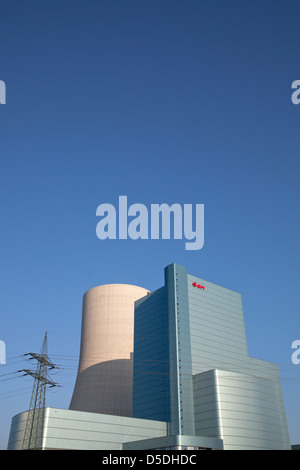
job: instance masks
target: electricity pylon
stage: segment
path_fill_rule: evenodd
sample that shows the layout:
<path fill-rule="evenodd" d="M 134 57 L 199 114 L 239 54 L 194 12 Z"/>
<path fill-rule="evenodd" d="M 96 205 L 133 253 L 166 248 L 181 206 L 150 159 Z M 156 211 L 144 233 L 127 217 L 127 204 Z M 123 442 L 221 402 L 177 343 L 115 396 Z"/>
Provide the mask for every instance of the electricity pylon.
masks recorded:
<path fill-rule="evenodd" d="M 46 331 L 40 354 L 32 353 L 24 354 L 31 357 L 28 359 L 35 359 L 37 362 L 36 370 L 32 371 L 28 369 L 23 369 L 17 372 L 26 372 L 22 375 L 31 375 L 34 379 L 34 383 L 28 412 L 22 446 L 22 449 L 33 450 L 42 449 L 43 428 L 44 420 L 44 414 L 46 398 L 46 386 L 55 387 L 57 384 L 47 377 L 48 369 L 54 369 L 56 366 L 51 361 L 48 356 L 47 335 Z"/>

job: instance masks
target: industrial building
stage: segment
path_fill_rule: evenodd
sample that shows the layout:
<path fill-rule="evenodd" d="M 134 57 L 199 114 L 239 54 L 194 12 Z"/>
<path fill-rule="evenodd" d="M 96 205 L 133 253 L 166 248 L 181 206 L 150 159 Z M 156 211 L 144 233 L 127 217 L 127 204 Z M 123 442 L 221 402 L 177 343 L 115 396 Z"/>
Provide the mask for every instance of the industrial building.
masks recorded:
<path fill-rule="evenodd" d="M 239 293 L 187 273 L 186 267 L 175 264 L 165 267 L 165 281 L 162 287 L 153 292 L 140 287 L 116 284 L 96 287 L 86 293 L 83 300 L 80 358 L 77 378 L 69 410 L 46 408 L 41 442 L 44 449 L 153 450 L 157 449 L 276 450 L 291 449 L 278 368 L 276 364 L 249 357 L 247 346 L 242 299 Z M 26 412 L 13 417 L 8 448 L 20 450 L 26 419 Z"/>
<path fill-rule="evenodd" d="M 114 284 L 94 287 L 85 293 L 83 298 L 80 361 L 77 378 L 70 406 L 72 410 L 118 415 L 132 417 L 133 355 L 134 341 L 134 304 L 136 300 L 147 295 L 148 291 L 142 288 L 129 285 Z"/>

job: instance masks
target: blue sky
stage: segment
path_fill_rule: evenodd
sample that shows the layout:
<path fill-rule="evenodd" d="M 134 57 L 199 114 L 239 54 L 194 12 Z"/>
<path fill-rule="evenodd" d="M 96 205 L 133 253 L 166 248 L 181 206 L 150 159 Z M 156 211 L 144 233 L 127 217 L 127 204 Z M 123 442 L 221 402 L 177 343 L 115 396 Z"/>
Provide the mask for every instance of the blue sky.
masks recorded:
<path fill-rule="evenodd" d="M 47 329 L 50 357 L 62 367 L 53 378 L 62 386 L 47 393 L 47 405 L 68 408 L 76 375 L 80 342 L 82 295 L 95 285 L 118 282 L 138 285 L 153 290 L 163 285 L 163 268 L 174 261 L 185 266 L 190 273 L 242 293 L 249 352 L 251 356 L 279 364 L 290 434 L 292 443 L 300 443 L 300 367 L 291 363 L 291 343 L 300 338 L 299 317 L 299 200 L 300 106 L 291 103 L 291 82 L 299 80 L 300 6 L 298 1 L 256 0 L 171 0 L 97 0 L 0 1 L 0 79 L 6 83 L 6 105 L 0 105 L 1 283 L 1 320 L 0 337 L 7 347 L 7 364 L 0 367 L 0 448 L 6 448 L 11 418 L 28 407 L 33 382 L 14 373 L 28 365 L 21 355 L 31 351 L 38 352 Z M 117 204 L 119 195 L 127 195 L 129 203 L 205 204 L 205 245 L 200 251 L 185 251 L 183 240 L 99 240 L 96 236 L 96 207 L 102 203 Z"/>

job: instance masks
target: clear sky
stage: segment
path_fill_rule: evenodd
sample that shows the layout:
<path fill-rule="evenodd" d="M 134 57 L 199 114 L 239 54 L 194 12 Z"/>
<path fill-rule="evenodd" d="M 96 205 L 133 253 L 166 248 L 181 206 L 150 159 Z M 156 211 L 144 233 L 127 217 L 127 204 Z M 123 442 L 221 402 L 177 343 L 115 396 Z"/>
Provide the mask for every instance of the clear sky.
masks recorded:
<path fill-rule="evenodd" d="M 68 408 L 76 375 L 80 343 L 82 295 L 90 288 L 105 283 L 125 283 L 138 285 L 152 290 L 163 286 L 163 268 L 173 262 L 186 266 L 189 273 L 242 293 L 249 355 L 279 364 L 290 434 L 292 443 L 300 443 L 300 366 L 291 363 L 292 341 L 300 339 L 299 312 L 299 207 L 300 106 L 291 102 L 291 82 L 300 80 L 299 57 L 300 37 L 298 0 L 57 0 L 1 0 L 0 5 L 0 79 L 6 83 L 6 105 L 0 105 L 1 305 L 0 339 L 6 343 L 6 365 L 0 365 L 0 447 L 6 449 L 11 418 L 28 408 L 33 381 L 15 372 L 30 366 L 21 355 L 39 351 L 45 334 L 48 330 L 49 356 L 62 367 L 51 377 L 62 386 L 48 391 L 47 400 L 49 406 Z M 99 240 L 96 236 L 96 207 L 103 203 L 117 204 L 119 195 L 127 195 L 129 203 L 205 204 L 205 244 L 200 251 L 186 251 L 183 240 Z"/>

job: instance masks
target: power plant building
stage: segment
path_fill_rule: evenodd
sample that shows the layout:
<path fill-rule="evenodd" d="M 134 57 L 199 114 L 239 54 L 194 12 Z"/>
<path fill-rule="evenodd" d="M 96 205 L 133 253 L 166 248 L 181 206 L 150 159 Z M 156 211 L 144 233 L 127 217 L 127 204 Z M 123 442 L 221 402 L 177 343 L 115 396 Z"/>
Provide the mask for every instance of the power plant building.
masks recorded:
<path fill-rule="evenodd" d="M 69 410 L 46 408 L 43 435 L 43 449 L 56 449 L 151 450 L 156 449 L 282 450 L 291 449 L 278 368 L 276 364 L 249 357 L 248 353 L 241 294 L 189 274 L 183 266 L 172 264 L 165 268 L 165 281 L 162 287 L 153 292 L 140 287 L 117 284 L 95 287 L 86 293 L 83 300 L 80 358 L 77 378 Z M 8 449 L 19 449 L 26 421 L 26 412 L 13 417 Z"/>

